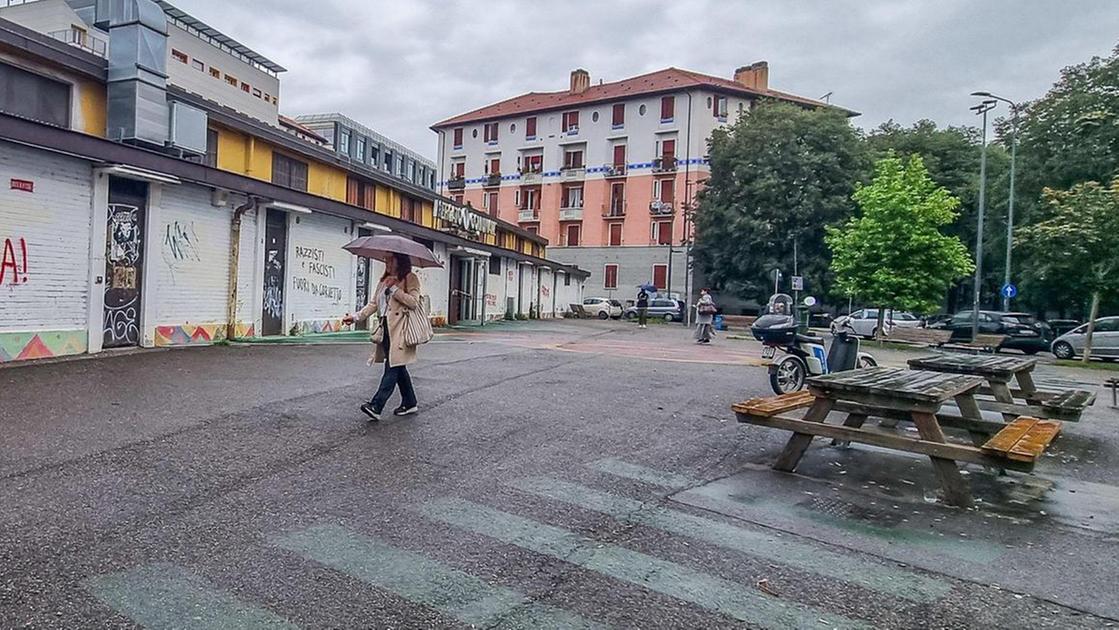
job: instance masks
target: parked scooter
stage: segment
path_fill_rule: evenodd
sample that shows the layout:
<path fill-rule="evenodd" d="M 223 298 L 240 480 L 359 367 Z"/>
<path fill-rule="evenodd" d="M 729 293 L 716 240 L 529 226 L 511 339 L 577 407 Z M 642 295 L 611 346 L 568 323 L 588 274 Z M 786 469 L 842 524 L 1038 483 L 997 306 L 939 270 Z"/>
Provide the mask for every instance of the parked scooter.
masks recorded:
<path fill-rule="evenodd" d="M 787 355 L 769 365 L 770 384 L 775 393 L 784 394 L 801 390 L 808 377 L 853 369 L 878 366 L 876 360 L 869 354 L 860 352 L 860 341 L 849 324 L 845 324 L 835 335 L 829 351 L 825 353 L 824 339 L 820 336 L 799 333 L 797 319 L 793 312 L 793 300 L 789 295 L 778 293 L 770 298 L 765 314 L 758 318 L 751 327 L 754 337 L 764 344 L 762 355 L 763 359 L 773 359 L 778 348 Z M 811 307 L 816 303 L 813 297 L 805 298 L 805 305 Z"/>

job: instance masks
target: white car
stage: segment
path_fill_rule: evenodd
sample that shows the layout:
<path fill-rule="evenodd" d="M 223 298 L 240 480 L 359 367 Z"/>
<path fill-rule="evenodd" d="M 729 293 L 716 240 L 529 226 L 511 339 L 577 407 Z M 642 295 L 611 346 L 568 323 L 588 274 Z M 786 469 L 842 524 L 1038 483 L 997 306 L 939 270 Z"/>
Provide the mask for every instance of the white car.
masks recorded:
<path fill-rule="evenodd" d="M 1096 319 L 1093 335 L 1092 358 L 1119 360 L 1119 316 Z M 1083 324 L 1073 330 L 1062 335 L 1053 342 L 1051 348 L 1052 353 L 1059 359 L 1071 359 L 1082 356 L 1086 343 L 1087 324 Z"/>
<path fill-rule="evenodd" d="M 872 308 L 858 310 L 848 315 L 838 317 L 830 325 L 831 333 L 835 334 L 848 323 L 856 335 L 867 338 L 874 338 L 877 332 L 879 309 Z M 913 328 L 920 326 L 920 320 L 911 313 L 900 311 L 886 311 L 885 326 L 884 334 L 888 336 L 894 327 Z"/>
<path fill-rule="evenodd" d="M 623 311 L 623 307 L 620 301 L 602 297 L 592 297 L 584 299 L 583 306 L 588 315 L 602 319 L 617 319 L 622 317 Z"/>

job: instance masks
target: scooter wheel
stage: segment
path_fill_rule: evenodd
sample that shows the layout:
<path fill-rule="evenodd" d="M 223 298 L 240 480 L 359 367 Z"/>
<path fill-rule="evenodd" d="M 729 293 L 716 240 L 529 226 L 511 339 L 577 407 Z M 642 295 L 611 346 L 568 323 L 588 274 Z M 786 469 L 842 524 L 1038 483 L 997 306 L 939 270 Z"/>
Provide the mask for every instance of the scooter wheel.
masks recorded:
<path fill-rule="evenodd" d="M 803 361 L 796 357 L 789 356 L 774 364 L 769 374 L 771 387 L 774 392 L 779 395 L 798 391 L 803 388 L 806 377 L 807 369 Z"/>
<path fill-rule="evenodd" d="M 873 367 L 877 367 L 877 363 L 876 360 L 868 356 L 859 357 L 856 364 L 856 369 L 861 369 Z"/>

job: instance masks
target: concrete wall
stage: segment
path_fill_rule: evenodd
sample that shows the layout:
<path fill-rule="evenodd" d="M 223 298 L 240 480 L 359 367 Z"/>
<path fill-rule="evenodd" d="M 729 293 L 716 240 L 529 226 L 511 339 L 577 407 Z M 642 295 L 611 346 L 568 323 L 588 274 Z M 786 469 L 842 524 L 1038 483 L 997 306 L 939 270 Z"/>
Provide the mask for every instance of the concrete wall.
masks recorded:
<path fill-rule="evenodd" d="M 604 296 L 622 300 L 635 299 L 638 285 L 651 282 L 653 278 L 653 266 L 657 264 L 668 265 L 668 247 L 580 247 L 549 249 L 550 257 L 557 261 L 578 266 L 591 274 L 586 282 L 586 297 Z M 682 248 L 676 248 L 672 263 L 671 292 L 685 294 L 685 283 L 686 277 L 685 256 Z M 617 289 L 609 289 L 604 286 L 606 264 L 618 264 Z M 693 293 L 698 293 L 694 286 Z"/>

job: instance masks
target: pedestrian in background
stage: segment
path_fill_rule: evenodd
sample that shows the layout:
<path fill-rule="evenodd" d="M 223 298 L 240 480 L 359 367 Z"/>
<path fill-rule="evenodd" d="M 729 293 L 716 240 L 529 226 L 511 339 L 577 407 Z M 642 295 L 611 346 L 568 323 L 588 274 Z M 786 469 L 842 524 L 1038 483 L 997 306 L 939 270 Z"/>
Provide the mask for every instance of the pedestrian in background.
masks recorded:
<path fill-rule="evenodd" d="M 385 363 L 385 368 L 378 390 L 369 402 L 359 407 L 372 421 L 380 420 L 384 408 L 395 389 L 400 388 L 401 405 L 392 412 L 397 416 L 411 415 L 418 411 L 418 402 L 407 366 L 416 361 L 416 348 L 405 344 L 404 331 L 406 312 L 418 308 L 421 294 L 420 280 L 412 271 L 411 257 L 400 254 L 394 254 L 385 259 L 386 268 L 369 304 L 355 315 L 345 317 L 342 322 L 348 325 L 356 321 L 364 321 L 375 312 L 379 318 L 379 325 L 373 334 L 375 348 L 371 363 Z"/>
<path fill-rule="evenodd" d="M 697 343 L 706 344 L 710 343 L 713 330 L 713 321 L 717 308 L 710 294 L 708 289 L 702 289 L 700 297 L 696 305 L 696 310 L 697 314 L 696 321 L 697 325 L 695 335 Z"/>
<path fill-rule="evenodd" d="M 636 305 L 638 316 L 638 320 L 639 328 L 647 328 L 647 314 L 649 302 L 649 296 L 645 288 L 641 287 L 637 296 Z"/>

